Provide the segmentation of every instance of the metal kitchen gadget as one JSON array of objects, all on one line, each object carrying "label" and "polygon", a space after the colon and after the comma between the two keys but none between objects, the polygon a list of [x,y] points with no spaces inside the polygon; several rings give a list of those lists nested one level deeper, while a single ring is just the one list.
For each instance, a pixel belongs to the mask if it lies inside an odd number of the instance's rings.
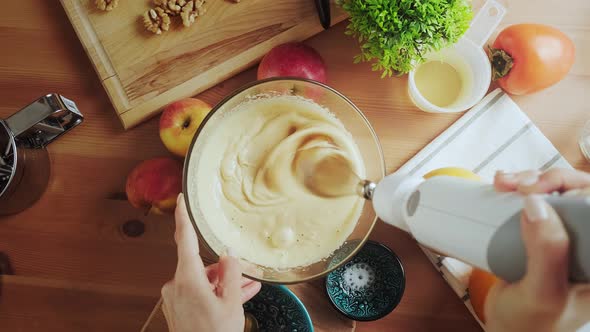
[{"label": "metal kitchen gadget", "polygon": [[[418,242],[440,253],[453,257],[491,272],[510,283],[520,280],[526,272],[527,256],[522,237],[520,223],[525,198],[518,193],[498,193],[492,185],[470,180],[447,176],[436,177],[426,180],[421,177],[395,173],[387,176],[376,184],[370,181],[361,181],[348,165],[334,154],[325,151],[313,160],[317,165],[326,165],[330,167],[308,167],[307,181],[302,183],[311,191],[326,197],[357,194],[372,202],[375,212],[383,221],[412,234]],[[571,240],[570,251],[569,277],[572,282],[590,282],[590,274],[590,224],[586,221],[590,215],[590,197],[560,196],[547,195],[544,200],[553,207],[563,222]],[[341,184],[336,183],[337,176],[342,179]]]},{"label": "metal kitchen gadget", "polygon": [[62,135],[82,122],[83,117],[74,102],[57,94],[49,94],[40,98],[34,102],[6,119],[0,121],[0,216],[15,214],[33,205],[42,195],[48,184],[50,172],[50,161],[46,146]]},{"label": "metal kitchen gadget", "polygon": [[[493,185],[471,180],[447,176],[434,177],[427,180],[420,177],[394,173],[386,177],[378,183],[373,195],[373,205],[378,216],[387,223],[407,231],[413,235],[418,242],[436,251],[486,270],[509,282],[519,281],[526,273],[527,257],[521,233],[520,221],[524,203],[524,197],[516,193],[500,193],[495,190]],[[572,282],[590,282],[590,240],[587,235],[590,234],[590,224],[587,219],[590,214],[590,198],[575,196],[560,196],[548,195],[543,198],[560,216],[570,239],[570,252],[569,277]]]}]

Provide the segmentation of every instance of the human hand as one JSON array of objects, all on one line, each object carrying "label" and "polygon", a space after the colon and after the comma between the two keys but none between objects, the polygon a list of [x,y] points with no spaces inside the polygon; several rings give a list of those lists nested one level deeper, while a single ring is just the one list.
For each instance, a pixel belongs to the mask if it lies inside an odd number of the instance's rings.
[{"label": "human hand", "polygon": [[569,284],[568,278],[569,248],[569,239],[565,228],[556,212],[545,202],[539,194],[557,191],[566,195],[590,195],[590,175],[579,171],[562,169],[555,169],[544,173],[532,171],[513,174],[497,173],[494,183],[498,191],[517,191],[526,195],[524,211],[521,223],[521,228],[528,259],[526,275],[518,282],[511,284],[499,282],[491,289],[486,302],[485,309],[489,331],[538,331],[575,331],[590,319],[590,284]]},{"label": "human hand", "polygon": [[177,207],[175,212],[176,226],[175,238],[178,252],[178,262],[174,279],[165,284],[161,291],[163,300],[162,309],[171,332],[216,331],[224,332],[243,331],[245,320],[242,304],[257,294],[261,287],[260,283],[242,277],[240,264],[236,258],[230,255],[221,257],[219,263],[205,267],[199,255],[198,239],[189,218],[182,194],[178,198]]}]

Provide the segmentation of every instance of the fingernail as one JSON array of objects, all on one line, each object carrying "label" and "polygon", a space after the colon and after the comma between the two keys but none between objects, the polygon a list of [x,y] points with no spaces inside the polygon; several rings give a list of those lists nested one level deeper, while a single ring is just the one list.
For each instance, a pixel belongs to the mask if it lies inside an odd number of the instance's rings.
[{"label": "fingernail", "polygon": [[549,215],[546,206],[546,204],[543,199],[541,195],[530,195],[524,198],[524,211],[526,215],[529,222],[537,222],[542,221],[548,219]]},{"label": "fingernail", "polygon": [[535,184],[539,181],[539,174],[535,173],[522,178],[519,182],[519,184],[523,186],[531,186]]},{"label": "fingernail", "polygon": [[500,170],[496,172],[496,177],[501,177],[505,180],[510,181],[515,181],[517,178],[515,173],[507,173],[501,170]]},{"label": "fingernail", "polygon": [[227,256],[237,258],[237,254],[235,250],[231,247],[228,247],[226,250],[226,254]]},{"label": "fingernail", "polygon": [[183,194],[182,192],[178,195],[177,200],[177,205],[180,203],[183,198]]}]

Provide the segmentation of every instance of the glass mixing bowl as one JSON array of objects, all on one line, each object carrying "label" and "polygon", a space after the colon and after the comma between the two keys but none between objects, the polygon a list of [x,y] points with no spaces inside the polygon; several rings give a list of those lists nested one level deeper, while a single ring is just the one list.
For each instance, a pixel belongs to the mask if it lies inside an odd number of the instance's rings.
[{"label": "glass mixing bowl", "polygon": [[[335,90],[323,84],[309,80],[293,78],[273,78],[249,84],[235,91],[215,106],[203,122],[194,137],[188,152],[184,167],[183,190],[189,215],[201,241],[217,258],[225,252],[227,248],[213,233],[208,222],[204,218],[197,199],[196,188],[186,185],[193,182],[199,164],[200,152],[207,141],[207,133],[212,130],[223,130],[219,123],[224,117],[241,103],[261,95],[277,95],[286,94],[298,96],[313,100],[334,114],[352,135],[361,153],[366,170],[366,178],[375,182],[384,177],[385,169],[383,154],[377,137],[366,117],[350,100]],[[323,276],[335,269],[352,257],[365,243],[377,219],[371,202],[365,201],[362,213],[353,231],[340,248],[333,252],[331,256],[310,265],[295,268],[278,270],[258,265],[243,259],[240,260],[246,276],[259,281],[272,283],[289,284],[307,281]]]}]

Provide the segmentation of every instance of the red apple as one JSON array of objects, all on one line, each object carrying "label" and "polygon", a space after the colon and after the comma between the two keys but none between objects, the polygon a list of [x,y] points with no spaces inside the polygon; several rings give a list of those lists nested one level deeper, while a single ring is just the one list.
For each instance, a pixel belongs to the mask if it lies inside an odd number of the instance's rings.
[{"label": "red apple", "polygon": [[173,103],[165,107],[160,119],[159,127],[160,137],[162,141],[168,150],[178,156],[185,157],[189,147],[196,132],[200,125],[211,109],[209,105],[203,101],[193,98],[187,98]]},{"label": "red apple", "polygon": [[158,214],[173,213],[176,206],[176,199],[182,189],[182,174],[183,166],[181,162],[171,158],[162,157],[148,160],[142,162],[134,168],[127,178],[126,187],[126,192],[128,200],[134,207],[145,209],[149,212],[153,212]]},{"label": "red apple", "polygon": [[262,60],[258,68],[257,76],[258,80],[272,77],[287,76],[305,78],[315,80],[323,83],[327,82],[326,66],[322,58],[316,50],[302,43],[296,43],[283,44],[275,47],[269,51]]}]

